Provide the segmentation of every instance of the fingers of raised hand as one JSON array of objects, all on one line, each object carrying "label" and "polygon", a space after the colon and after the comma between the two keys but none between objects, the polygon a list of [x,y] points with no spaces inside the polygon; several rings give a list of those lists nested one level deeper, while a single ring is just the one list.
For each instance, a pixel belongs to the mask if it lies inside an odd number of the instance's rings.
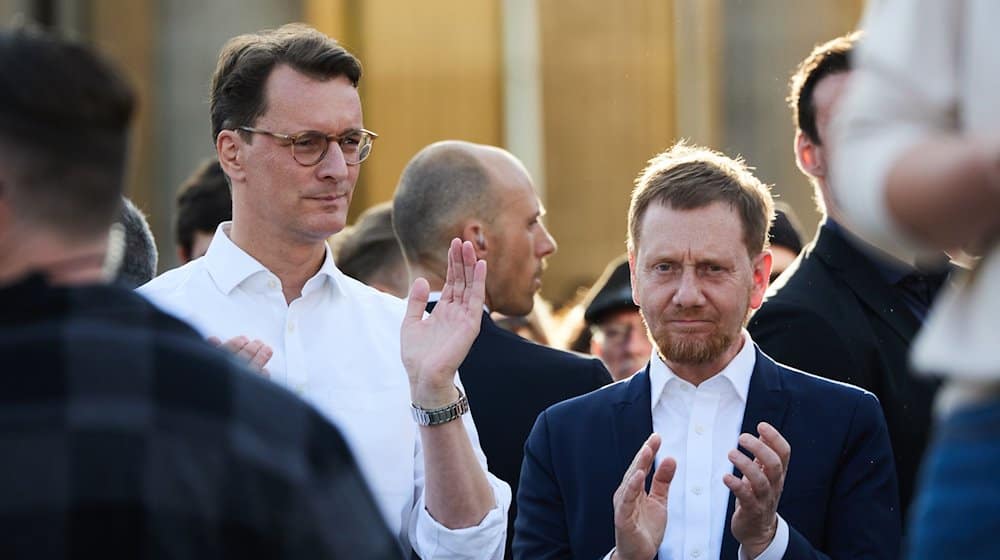
[{"label": "fingers of raised hand", "polygon": [[675,474],[677,466],[676,460],[670,457],[666,457],[657,467],[654,473],[649,495],[661,503],[666,504],[670,484]]},{"label": "fingers of raised hand", "polygon": [[456,277],[460,274],[461,266],[461,242],[457,237],[451,240],[448,252],[447,265],[445,280],[441,293],[441,302],[450,302],[456,293]]},{"label": "fingers of raised hand", "polygon": [[238,351],[237,356],[245,361],[252,367],[256,369],[261,370],[273,355],[272,349],[261,341],[256,339],[249,342]]},{"label": "fingers of raised hand", "polygon": [[464,297],[467,284],[466,279],[467,275],[464,260],[464,254],[467,244],[471,250],[471,244],[464,243],[457,238],[452,241],[449,254],[450,259],[453,270],[452,278],[453,282],[453,292],[452,296],[455,300],[462,301]]},{"label": "fingers of raised hand", "polygon": [[764,499],[771,490],[771,484],[758,463],[737,450],[731,450],[728,455],[729,459],[743,474],[742,480],[746,482],[755,496],[760,499]]},{"label": "fingers of raised hand", "polygon": [[789,443],[780,433],[776,428],[765,422],[758,423],[758,431],[760,434],[760,439],[772,450],[777,454],[780,459],[783,471],[787,470],[790,458],[791,448]]},{"label": "fingers of raised hand", "polygon": [[778,486],[783,479],[787,463],[771,446],[763,437],[754,437],[749,434],[741,434],[739,441],[740,445],[750,452],[755,459],[754,462],[763,472],[769,482],[773,485]]},{"label": "fingers of raised hand", "polygon": [[474,287],[474,281],[477,258],[475,250],[471,242],[467,241],[462,243],[462,267],[464,284],[467,289],[463,292],[462,303],[468,303],[471,297],[471,292]]},{"label": "fingers of raised hand", "polygon": [[623,477],[623,484],[629,480],[632,475],[638,468],[647,471],[652,464],[655,454],[658,450],[660,445],[660,437],[654,433],[649,436],[636,454]]},{"label": "fingers of raised hand", "polygon": [[643,492],[643,484],[645,477],[645,470],[639,469],[631,472],[623,481],[614,494],[613,503],[615,514],[615,524],[620,527],[625,526],[634,514]]}]

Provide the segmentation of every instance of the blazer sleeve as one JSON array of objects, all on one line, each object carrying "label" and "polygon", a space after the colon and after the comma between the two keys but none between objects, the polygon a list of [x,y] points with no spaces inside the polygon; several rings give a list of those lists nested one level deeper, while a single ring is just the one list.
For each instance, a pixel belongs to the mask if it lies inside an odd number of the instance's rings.
[{"label": "blazer sleeve", "polygon": [[870,379],[870,368],[862,367],[856,351],[820,314],[808,309],[776,300],[764,304],[753,316],[748,325],[752,338],[765,353],[779,363],[825,378],[865,387],[874,387],[877,380]]},{"label": "blazer sleeve", "polygon": [[877,400],[871,393],[863,393],[858,399],[837,470],[831,501],[827,506],[826,541],[826,554],[814,548],[803,535],[790,526],[790,537],[784,560],[841,559],[863,559],[894,560],[899,557],[901,538],[901,525],[895,469],[886,424]]},{"label": "blazer sleeve", "polygon": [[517,515],[514,526],[513,555],[515,560],[524,559],[550,559],[571,557],[564,505],[552,462],[547,410],[538,416],[526,442],[517,497]]}]

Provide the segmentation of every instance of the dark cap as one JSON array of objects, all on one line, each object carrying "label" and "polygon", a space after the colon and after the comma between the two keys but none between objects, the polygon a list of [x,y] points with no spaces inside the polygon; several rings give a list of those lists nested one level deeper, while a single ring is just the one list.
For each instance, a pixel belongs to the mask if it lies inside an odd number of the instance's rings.
[{"label": "dark cap", "polygon": [[585,300],[584,320],[589,324],[593,324],[599,321],[607,313],[621,309],[638,309],[632,298],[629,266],[627,256],[623,255],[612,261],[606,268],[600,277],[590,289]]},{"label": "dark cap", "polygon": [[798,222],[797,218],[790,207],[782,203],[775,203],[775,219],[769,231],[769,241],[771,246],[781,246],[789,249],[795,253],[799,253],[803,248],[801,231],[802,229]]}]

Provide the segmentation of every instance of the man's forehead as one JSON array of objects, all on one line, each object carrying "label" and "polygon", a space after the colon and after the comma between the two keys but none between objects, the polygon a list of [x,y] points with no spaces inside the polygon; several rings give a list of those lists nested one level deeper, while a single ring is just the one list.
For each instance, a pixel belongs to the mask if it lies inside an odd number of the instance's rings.
[{"label": "man's forehead", "polygon": [[703,207],[691,209],[679,209],[655,203],[648,207],[642,219],[639,244],[639,255],[680,256],[692,257],[699,256],[733,254],[739,252],[746,255],[741,222],[738,213],[725,202],[716,202]]},{"label": "man's forehead", "polygon": [[269,76],[265,85],[265,96],[266,108],[262,119],[278,121],[285,126],[299,126],[296,130],[282,131],[287,133],[307,129],[312,129],[333,133],[362,126],[362,112],[360,100],[357,90],[347,76],[337,76],[322,81],[297,71],[286,65],[279,65]]}]

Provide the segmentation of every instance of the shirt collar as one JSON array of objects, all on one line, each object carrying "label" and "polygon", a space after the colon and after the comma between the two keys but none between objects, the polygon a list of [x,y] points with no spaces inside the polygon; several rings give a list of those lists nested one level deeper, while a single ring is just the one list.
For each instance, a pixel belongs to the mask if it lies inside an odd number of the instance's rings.
[{"label": "shirt collar", "polygon": [[[219,223],[212,241],[203,258],[207,270],[220,290],[227,295],[238,286],[249,280],[265,283],[271,280],[278,281],[277,277],[262,264],[234,243],[229,237],[232,221]],[[332,287],[338,290],[342,289],[340,276],[344,274],[336,268],[329,245],[324,243],[325,249],[324,261],[316,275],[308,280],[303,289],[303,293],[316,289],[328,278]]]},{"label": "shirt collar", "polygon": [[[717,374],[704,383],[720,377],[727,380],[742,402],[746,403],[750,380],[756,361],[755,345],[747,329],[742,329],[743,345],[737,355]],[[650,360],[651,404],[653,410],[669,386],[675,386],[688,383],[678,377],[660,357],[655,347]]]}]

